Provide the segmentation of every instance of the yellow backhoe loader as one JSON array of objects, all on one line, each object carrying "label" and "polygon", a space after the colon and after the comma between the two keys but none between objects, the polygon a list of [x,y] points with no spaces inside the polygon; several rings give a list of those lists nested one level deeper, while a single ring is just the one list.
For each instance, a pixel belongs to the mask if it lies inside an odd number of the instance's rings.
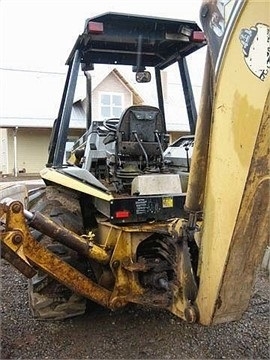
[{"label": "yellow backhoe loader", "polygon": [[[200,10],[202,29],[193,21],[151,17],[117,13],[107,13],[88,19],[67,60],[68,71],[58,116],[54,124],[49,149],[48,163],[40,175],[47,186],[28,195],[27,205],[11,196],[2,198],[0,207],[2,256],[29,278],[29,301],[34,317],[59,319],[82,314],[85,310],[87,300],[115,310],[131,303],[166,309],[184,320],[208,325],[240,319],[248,306],[257,267],[260,263],[269,237],[269,1],[204,0]],[[151,104],[143,104],[136,100],[120,114],[98,116],[95,112],[97,99],[91,97],[92,92],[91,79],[95,69],[112,64],[124,66],[132,72],[136,81],[154,93],[153,81],[156,85],[156,101]],[[183,139],[184,158],[174,160],[164,155],[169,142],[166,119],[170,105],[170,95],[164,102],[163,74],[172,66],[179,70],[180,91],[183,95],[191,134]],[[80,70],[84,73],[86,84],[86,130],[66,158],[66,147],[77,80]],[[197,114],[188,67],[188,57],[204,47],[206,54],[203,83],[199,108]],[[175,113],[175,123],[180,117]]]}]

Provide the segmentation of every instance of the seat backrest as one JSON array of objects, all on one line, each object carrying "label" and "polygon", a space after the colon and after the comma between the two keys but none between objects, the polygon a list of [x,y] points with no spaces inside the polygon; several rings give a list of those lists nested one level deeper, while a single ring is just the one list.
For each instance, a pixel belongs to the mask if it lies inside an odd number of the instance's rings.
[{"label": "seat backrest", "polygon": [[159,109],[153,106],[139,105],[137,106],[132,106],[126,109],[120,118],[120,119],[117,131],[117,147],[118,153],[134,155],[139,155],[143,153],[141,147],[138,143],[138,138],[146,151],[146,152],[154,155],[160,153],[160,148],[155,133],[159,135],[160,142],[164,151],[164,142],[166,131],[165,121],[163,115]]}]

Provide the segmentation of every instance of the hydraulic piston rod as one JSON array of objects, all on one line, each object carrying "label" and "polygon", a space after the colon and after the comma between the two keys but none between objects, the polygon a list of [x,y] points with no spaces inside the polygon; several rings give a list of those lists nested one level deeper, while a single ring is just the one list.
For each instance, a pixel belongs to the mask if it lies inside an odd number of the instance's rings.
[{"label": "hydraulic piston rod", "polygon": [[32,213],[24,209],[24,215],[28,220],[28,224],[32,227],[41,232],[47,235],[83,255],[98,261],[101,263],[106,264],[109,262],[110,257],[110,253],[105,250],[99,246],[95,245],[91,240],[91,236],[84,238],[56,223],[46,217],[38,212]]},{"label": "hydraulic piston rod", "polygon": [[[93,259],[101,263],[105,264],[109,263],[110,257],[110,252],[99,246],[95,244],[92,240],[94,234],[89,233],[89,236],[82,237],[58,224],[38,212],[33,213],[23,208],[23,213],[25,217],[28,221],[28,225],[59,242],[76,251],[82,255]],[[1,202],[7,205],[14,200],[7,198]]]}]

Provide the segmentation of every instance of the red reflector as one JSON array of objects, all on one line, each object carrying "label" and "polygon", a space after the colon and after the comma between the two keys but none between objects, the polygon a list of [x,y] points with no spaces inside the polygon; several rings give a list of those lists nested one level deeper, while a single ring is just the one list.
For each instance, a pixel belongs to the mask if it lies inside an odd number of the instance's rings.
[{"label": "red reflector", "polygon": [[88,24],[88,33],[93,34],[102,34],[103,32],[103,23],[97,22],[91,22],[91,20]]},{"label": "red reflector", "polygon": [[115,214],[115,218],[119,219],[124,218],[128,218],[130,216],[130,212],[126,210],[121,210],[123,211],[117,211]]},{"label": "red reflector", "polygon": [[195,42],[202,42],[206,41],[206,38],[203,32],[201,31],[193,31],[192,36],[192,40]]}]

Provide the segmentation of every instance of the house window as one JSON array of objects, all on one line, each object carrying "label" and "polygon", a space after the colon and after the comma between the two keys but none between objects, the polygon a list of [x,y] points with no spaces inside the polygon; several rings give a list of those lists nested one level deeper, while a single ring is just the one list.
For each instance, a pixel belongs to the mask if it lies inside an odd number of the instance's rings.
[{"label": "house window", "polygon": [[117,93],[101,93],[100,96],[100,107],[101,119],[114,118],[119,118],[122,112],[123,108],[123,94]]}]

